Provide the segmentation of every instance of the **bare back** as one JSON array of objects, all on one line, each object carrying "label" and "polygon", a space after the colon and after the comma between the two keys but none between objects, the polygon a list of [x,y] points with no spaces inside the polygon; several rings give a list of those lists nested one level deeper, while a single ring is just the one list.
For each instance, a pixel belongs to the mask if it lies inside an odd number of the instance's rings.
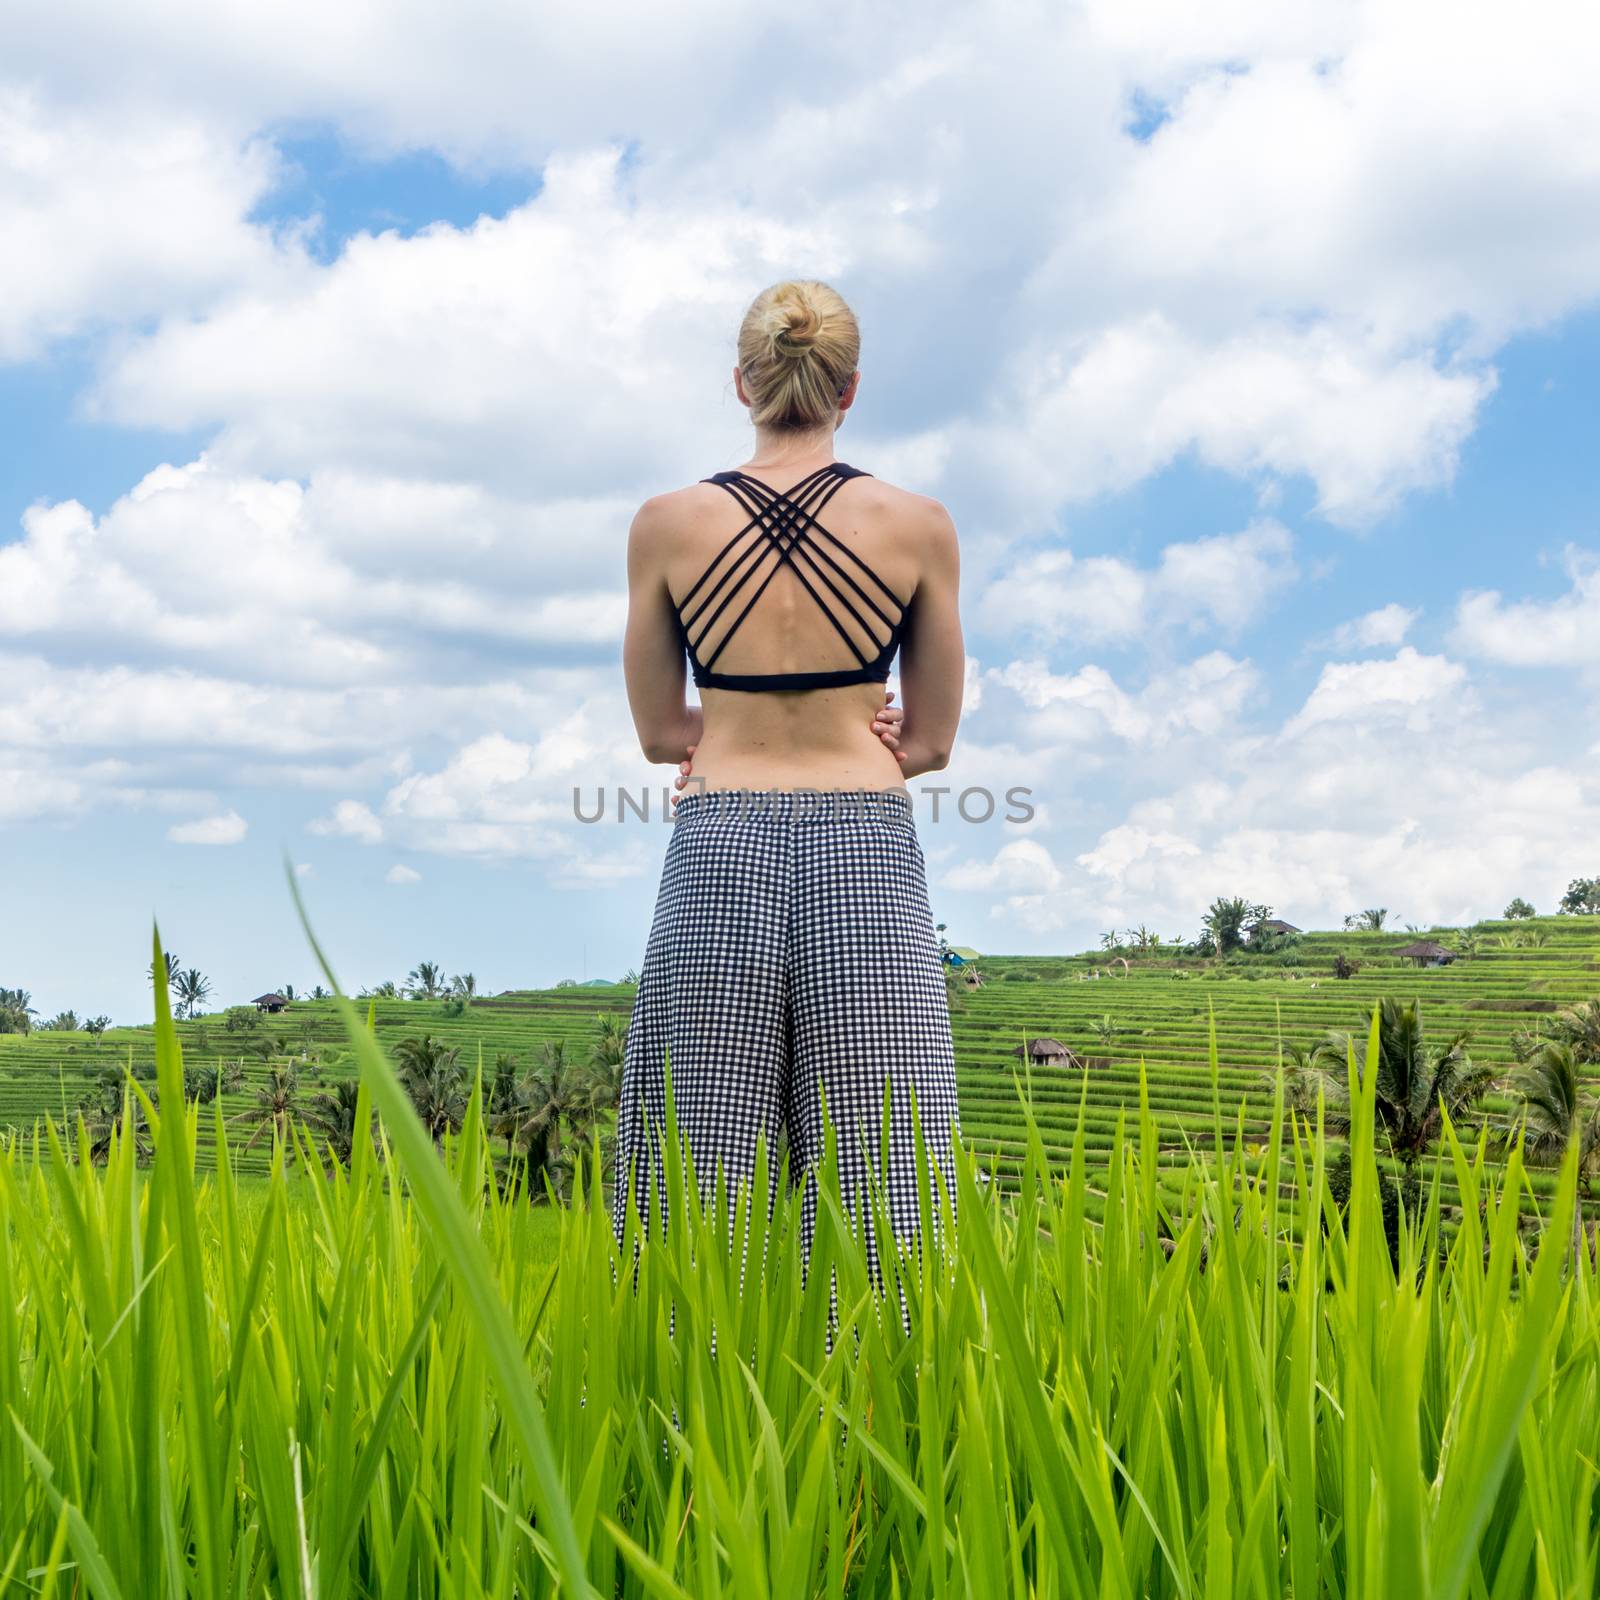
[{"label": "bare back", "polygon": [[[941,765],[959,710],[962,659],[957,611],[954,531],[940,503],[826,461],[806,478],[803,463],[782,471],[740,469],[653,499],[642,508],[630,544],[629,688],[642,738],[653,703],[683,695],[686,646],[696,664],[703,718],[693,762],[695,780],[708,789],[879,788],[901,783],[905,770],[869,726],[884,702],[885,653],[899,643],[909,742],[915,743],[919,707],[933,765]],[[751,687],[793,674],[798,682],[832,677],[858,680],[824,687]],[[787,493],[801,482],[823,482],[826,491],[807,497]],[[860,681],[869,662],[879,669],[878,681]]]}]

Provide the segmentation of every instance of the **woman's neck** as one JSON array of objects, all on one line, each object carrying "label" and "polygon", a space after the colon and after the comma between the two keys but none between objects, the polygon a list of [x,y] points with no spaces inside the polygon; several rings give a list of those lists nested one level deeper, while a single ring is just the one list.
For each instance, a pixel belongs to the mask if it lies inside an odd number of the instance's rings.
[{"label": "woman's neck", "polygon": [[757,427],[754,448],[746,466],[755,469],[779,469],[818,466],[835,459],[834,444],[835,425],[831,423],[822,428],[803,432]]}]

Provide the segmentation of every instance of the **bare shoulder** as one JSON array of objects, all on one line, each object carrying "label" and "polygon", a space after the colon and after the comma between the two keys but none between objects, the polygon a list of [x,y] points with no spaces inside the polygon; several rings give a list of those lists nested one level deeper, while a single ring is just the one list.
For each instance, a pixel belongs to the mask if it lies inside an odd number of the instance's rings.
[{"label": "bare shoulder", "polygon": [[704,513],[709,485],[693,484],[685,487],[652,495],[642,502],[635,513],[629,531],[629,545],[637,555],[660,559],[672,553],[686,528],[694,525]]},{"label": "bare shoulder", "polygon": [[957,532],[953,518],[943,503],[934,497],[905,489],[880,479],[872,479],[873,491],[877,499],[877,507],[902,533],[904,544],[916,550],[923,559],[941,563],[955,560],[957,548]]}]

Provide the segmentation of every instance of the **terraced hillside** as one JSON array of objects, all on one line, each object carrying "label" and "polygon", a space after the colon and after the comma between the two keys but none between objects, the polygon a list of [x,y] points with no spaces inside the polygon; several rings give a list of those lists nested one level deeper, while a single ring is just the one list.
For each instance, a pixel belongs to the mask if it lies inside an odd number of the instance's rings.
[{"label": "terraced hillside", "polygon": [[[1431,933],[1463,956],[1449,967],[1420,969],[1394,955],[1414,934],[1307,933],[1288,951],[1208,962],[1157,954],[1109,962],[1099,952],[1068,958],[984,958],[982,988],[955,991],[954,1012],[964,1134],[979,1147],[997,1178],[1004,1182],[1021,1157],[1016,1078],[1024,1069],[1016,1050],[1024,1038],[1052,1036],[1085,1064],[1032,1067],[1027,1090],[1049,1146],[1065,1155],[1082,1105],[1090,1150],[1109,1148],[1123,1117],[1137,1107],[1141,1062],[1164,1147],[1210,1142],[1215,1125],[1207,1036],[1214,1017],[1218,1050],[1217,1086],[1227,1131],[1242,1127],[1246,1140],[1265,1137],[1280,1043],[1309,1045],[1331,1028],[1364,1034],[1375,1000],[1388,995],[1420,1000],[1430,1039],[1442,1042],[1465,1029],[1474,1058],[1511,1072],[1513,1036],[1563,1007],[1600,996],[1600,918],[1552,918]],[[386,1045],[425,1033],[459,1045],[489,1073],[502,1052],[533,1066],[547,1043],[564,1042],[570,1060],[585,1060],[598,1014],[628,1010],[633,991],[622,986],[503,994],[478,999],[453,1016],[445,1002],[378,1001],[377,1032]],[[97,1043],[80,1032],[0,1037],[0,1124],[24,1125],[76,1106],[93,1075],[107,1065],[150,1060],[149,1032],[114,1030]],[[302,1060],[300,1092],[305,1099],[352,1071],[331,1004],[301,1002],[263,1025],[283,1054]],[[180,1024],[189,1063],[240,1059],[241,1042],[214,1016]],[[264,1058],[245,1058],[243,1087],[223,1098],[228,1115],[247,1113],[269,1071]],[[1334,976],[1341,955],[1361,965],[1353,978]],[[1490,1097],[1490,1114],[1512,1110],[1504,1094]],[[264,1165],[265,1141],[244,1160]],[[1446,1200],[1453,1194],[1453,1175],[1441,1174]]]}]

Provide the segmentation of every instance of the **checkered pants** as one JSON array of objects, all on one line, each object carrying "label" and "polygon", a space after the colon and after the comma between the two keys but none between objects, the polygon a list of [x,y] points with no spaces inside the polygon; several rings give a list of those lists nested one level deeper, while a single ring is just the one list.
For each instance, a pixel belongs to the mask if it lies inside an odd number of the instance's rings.
[{"label": "checkered pants", "polygon": [[[885,1189],[895,1235],[910,1241],[919,1227],[912,1092],[931,1164],[949,1173],[950,1142],[959,1135],[956,1082],[946,991],[929,910],[923,857],[905,792],[712,791],[684,796],[677,808],[627,1041],[618,1126],[614,1222],[619,1244],[623,1238],[630,1171],[641,1218],[655,1202],[663,1228],[669,1224],[657,1135],[665,1115],[664,1066],[669,1059],[676,1117],[703,1192],[722,1163],[729,1190],[753,1179],[757,1139],[766,1136],[776,1197],[776,1133],[786,1130],[792,1173],[804,1183],[800,1237],[808,1255],[816,1221],[815,1172],[824,1157],[823,1096],[835,1131],[841,1195],[864,1236],[873,1280],[882,1282],[863,1193],[870,1169]],[[878,1160],[886,1086],[890,1100],[887,1167]]]}]

